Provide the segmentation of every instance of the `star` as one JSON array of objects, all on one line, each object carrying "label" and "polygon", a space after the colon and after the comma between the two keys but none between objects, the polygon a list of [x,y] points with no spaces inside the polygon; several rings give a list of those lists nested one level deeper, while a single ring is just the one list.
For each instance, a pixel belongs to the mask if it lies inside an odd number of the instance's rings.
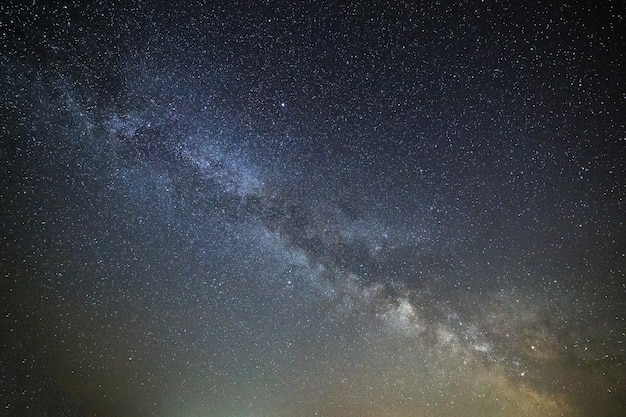
[{"label": "star", "polygon": [[6,415],[130,416],[163,415],[348,416],[467,416],[624,415],[624,299],[623,142],[624,51],[620,12],[615,6],[591,2],[563,7],[495,2],[455,8],[445,2],[355,2],[270,5],[244,1],[219,5],[188,2],[173,7],[148,0],[137,4],[13,4],[3,8],[0,174],[1,355],[0,390]]}]

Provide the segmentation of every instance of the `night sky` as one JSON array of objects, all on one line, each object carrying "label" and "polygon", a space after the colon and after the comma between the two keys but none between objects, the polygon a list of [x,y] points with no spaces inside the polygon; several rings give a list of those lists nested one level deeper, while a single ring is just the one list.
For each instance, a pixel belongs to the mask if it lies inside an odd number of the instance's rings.
[{"label": "night sky", "polygon": [[0,6],[0,416],[241,417],[626,416],[626,47],[625,4],[614,0],[559,4],[512,1],[275,2],[271,1],[185,2],[42,2],[38,0]]}]

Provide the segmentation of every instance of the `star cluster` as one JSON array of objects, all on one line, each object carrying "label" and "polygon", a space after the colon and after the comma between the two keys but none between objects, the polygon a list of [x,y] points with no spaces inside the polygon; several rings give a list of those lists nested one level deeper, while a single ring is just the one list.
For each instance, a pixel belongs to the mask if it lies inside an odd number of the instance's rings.
[{"label": "star cluster", "polygon": [[625,164],[624,9],[615,2],[557,5],[494,1],[472,2],[231,2],[227,5],[188,3],[177,6],[141,1],[129,3],[105,2],[18,3],[0,8],[1,73],[0,200],[1,332],[0,415],[159,416],[611,416],[624,414],[626,305],[624,209]]}]

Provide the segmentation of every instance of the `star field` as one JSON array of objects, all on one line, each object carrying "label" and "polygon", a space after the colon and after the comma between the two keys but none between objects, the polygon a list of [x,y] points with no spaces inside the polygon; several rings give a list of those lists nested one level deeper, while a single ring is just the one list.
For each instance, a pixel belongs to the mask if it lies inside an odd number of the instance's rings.
[{"label": "star field", "polygon": [[624,7],[615,2],[586,2],[574,5],[532,4],[525,2],[253,2],[157,4],[150,1],[46,4],[37,1],[0,7],[1,134],[0,139],[0,415],[220,417],[237,416],[615,416],[625,414],[626,248],[624,221],[625,165]]}]

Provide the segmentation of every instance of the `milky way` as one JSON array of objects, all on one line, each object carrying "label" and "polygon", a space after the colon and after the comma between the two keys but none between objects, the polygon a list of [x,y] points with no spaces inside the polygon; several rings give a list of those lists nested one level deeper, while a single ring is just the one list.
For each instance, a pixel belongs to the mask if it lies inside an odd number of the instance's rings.
[{"label": "milky way", "polygon": [[315,2],[303,5],[246,2],[227,5],[155,5],[148,1],[132,5],[20,4],[2,7],[0,197],[1,229],[0,414],[66,416],[615,416],[625,414],[626,246],[624,223],[625,150],[624,9],[613,2],[562,7],[494,2],[411,5],[403,2]]}]

